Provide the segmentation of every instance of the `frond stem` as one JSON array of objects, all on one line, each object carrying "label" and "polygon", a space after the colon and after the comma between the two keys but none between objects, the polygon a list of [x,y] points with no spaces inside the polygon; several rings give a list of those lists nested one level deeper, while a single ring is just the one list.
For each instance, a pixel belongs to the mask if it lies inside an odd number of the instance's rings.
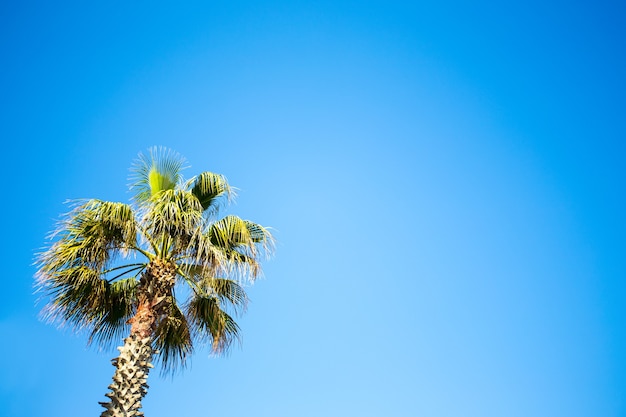
[{"label": "frond stem", "polygon": [[[150,234],[140,225],[139,224],[138,228],[141,234],[148,243],[152,249],[155,253],[156,254],[158,254],[158,248],[156,242],[152,239],[150,238]],[[155,255],[151,254],[150,253],[145,251],[138,247],[135,247],[136,251],[137,250],[149,259],[152,260]]]},{"label": "frond stem", "polygon": [[129,272],[137,270],[140,270],[146,267],[145,266],[144,264],[139,264],[140,266],[126,270],[123,272],[110,279],[107,280],[107,283],[110,283],[114,281],[118,278]]},{"label": "frond stem", "polygon": [[103,275],[113,271],[125,268],[127,268],[135,266],[142,266],[146,264],[140,263],[135,263],[133,264],[129,264],[123,265],[106,270],[102,272]]},{"label": "frond stem", "polygon": [[[148,260],[152,260],[155,256],[155,255],[142,249],[138,247],[133,248],[145,256]],[[154,247],[153,248],[154,250]]]},{"label": "frond stem", "polygon": [[179,266],[177,266],[177,272],[189,285],[197,296],[201,292],[202,292],[195,282],[184,273],[183,272]]}]

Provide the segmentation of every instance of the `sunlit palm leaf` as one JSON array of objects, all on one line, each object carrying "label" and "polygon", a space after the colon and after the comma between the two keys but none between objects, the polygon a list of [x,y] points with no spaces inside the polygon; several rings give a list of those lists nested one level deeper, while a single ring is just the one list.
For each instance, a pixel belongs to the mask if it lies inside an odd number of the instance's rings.
[{"label": "sunlit palm leaf", "polygon": [[190,237],[198,233],[203,221],[202,214],[202,207],[196,198],[188,191],[178,190],[166,190],[155,196],[151,201],[151,207],[146,213],[143,220],[146,227],[152,235],[161,235],[165,234],[173,238],[180,237]]},{"label": "sunlit palm leaf", "polygon": [[245,221],[236,216],[230,215],[219,220],[212,224],[209,231],[212,244],[221,248],[228,249],[232,249],[239,246],[245,246],[254,249],[254,243],[246,226]]},{"label": "sunlit palm leaf", "polygon": [[88,265],[94,268],[104,268],[106,264],[117,251],[125,252],[136,245],[136,226],[132,209],[128,205],[97,200],[89,200],[68,213],[62,221],[55,235],[59,240],[47,251],[40,255],[39,261],[44,270],[51,271],[73,265]]},{"label": "sunlit palm leaf", "polygon": [[212,224],[209,229],[209,239],[214,246],[221,249],[228,262],[226,266],[228,272],[238,273],[244,279],[246,278],[255,279],[260,270],[260,265],[257,259],[262,255],[267,255],[273,250],[273,238],[267,229],[250,221],[244,220],[236,216],[231,215],[223,218]]},{"label": "sunlit palm leaf", "polygon": [[212,209],[217,209],[217,203],[220,197],[225,196],[229,200],[234,193],[232,189],[223,175],[216,174],[209,172],[204,172],[195,178],[192,186],[191,191],[201,203],[203,210]]},{"label": "sunlit palm leaf", "polygon": [[164,190],[172,190],[181,180],[181,172],[184,167],[185,159],[178,154],[168,149],[161,147],[154,147],[149,149],[149,155],[140,154],[138,159],[133,166],[133,172],[131,188],[135,190],[135,194],[134,198],[138,203],[143,204],[149,201],[151,197]]},{"label": "sunlit palm leaf", "polygon": [[273,240],[271,235],[267,229],[260,225],[250,221],[244,219],[244,222],[251,238],[255,243],[262,243],[266,244],[271,245],[272,240]]},{"label": "sunlit palm leaf", "polygon": [[193,267],[192,275],[199,275],[198,269],[202,269],[211,272],[201,272],[205,274],[215,275],[217,270],[220,270],[227,262],[224,252],[219,248],[212,244],[208,233],[202,233],[200,228],[197,234],[195,234],[186,242],[186,246],[182,247],[174,254],[178,258],[187,262],[180,262],[187,267]]},{"label": "sunlit palm leaf", "polygon": [[212,244],[223,249],[236,249],[242,253],[248,254],[254,257],[261,255],[260,250],[267,253],[273,249],[273,238],[267,229],[255,223],[245,220],[233,215],[229,215],[217,221],[210,226],[209,230],[209,234]]}]

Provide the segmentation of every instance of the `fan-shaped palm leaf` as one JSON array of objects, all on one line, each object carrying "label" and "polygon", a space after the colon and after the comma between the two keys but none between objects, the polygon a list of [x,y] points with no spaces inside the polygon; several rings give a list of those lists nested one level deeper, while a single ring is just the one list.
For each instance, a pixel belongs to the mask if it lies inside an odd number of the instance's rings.
[{"label": "fan-shaped palm leaf", "polygon": [[78,206],[65,216],[54,235],[58,240],[49,250],[40,255],[40,263],[43,272],[52,272],[73,265],[89,265],[94,268],[104,268],[113,255],[119,251],[124,252],[136,246],[136,226],[132,209],[125,204],[105,202],[97,200],[90,200]]},{"label": "fan-shaped palm leaf", "polygon": [[90,325],[97,319],[104,309],[103,301],[106,297],[106,288],[107,282],[101,278],[100,272],[85,266],[74,266],[74,267],[56,271],[47,275],[45,280],[40,282],[40,288],[46,291],[51,297],[51,301],[44,312],[44,316],[47,320],[70,324],[75,328],[79,329]]},{"label": "fan-shaped palm leaf", "polygon": [[187,321],[185,316],[178,306],[174,297],[169,297],[166,316],[159,321],[155,331],[154,346],[159,352],[159,359],[162,365],[163,372],[170,372],[185,364],[188,357],[193,352],[193,347],[192,338]]},{"label": "fan-shaped palm leaf", "polygon": [[201,203],[203,210],[214,209],[212,210],[217,210],[219,198],[225,196],[228,201],[234,195],[234,191],[229,185],[225,176],[208,172],[203,172],[194,179],[191,191]]},{"label": "fan-shaped palm leaf", "polygon": [[229,215],[213,223],[210,227],[208,232],[211,243],[216,247],[221,249],[225,257],[228,261],[228,271],[238,273],[253,280],[256,278],[260,270],[258,259],[262,253],[267,254],[273,249],[273,238],[267,229],[250,221],[244,220],[236,216]]},{"label": "fan-shaped palm leaf", "polygon": [[227,304],[231,305],[237,314],[246,310],[249,299],[243,287],[237,282],[235,280],[222,278],[210,278],[208,277],[203,279],[198,283],[198,287],[202,290],[204,294],[212,294],[218,297],[222,305]]},{"label": "fan-shaped palm leaf", "polygon": [[100,301],[101,309],[99,317],[95,322],[89,338],[90,343],[95,342],[101,346],[109,346],[113,343],[117,342],[123,337],[123,333],[128,330],[128,321],[134,314],[136,310],[136,291],[138,280],[134,277],[127,277],[111,283],[107,283],[106,288],[105,299]]},{"label": "fan-shaped palm leaf", "polygon": [[161,237],[166,236],[172,239],[182,239],[187,241],[200,232],[203,221],[202,212],[202,207],[197,199],[194,195],[187,191],[179,189],[165,190],[154,196],[151,200],[151,204],[150,209],[146,211],[142,223],[144,224],[148,234],[153,237]]},{"label": "fan-shaped palm leaf", "polygon": [[209,337],[213,351],[217,353],[224,353],[233,342],[239,339],[239,327],[230,315],[221,309],[220,302],[216,296],[194,294],[188,303],[186,314],[193,326],[195,332],[199,338]]},{"label": "fan-shaped palm leaf", "polygon": [[181,172],[184,168],[185,160],[182,156],[166,148],[160,147],[154,147],[149,149],[149,155],[140,154],[138,159],[133,167],[134,174],[131,188],[135,190],[135,194],[134,198],[138,203],[143,204],[149,201],[151,197],[164,190],[172,190],[181,180]]}]

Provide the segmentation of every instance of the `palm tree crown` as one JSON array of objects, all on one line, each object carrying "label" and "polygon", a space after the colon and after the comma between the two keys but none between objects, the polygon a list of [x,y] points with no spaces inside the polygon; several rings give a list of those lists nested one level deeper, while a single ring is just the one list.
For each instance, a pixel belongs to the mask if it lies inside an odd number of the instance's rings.
[{"label": "palm tree crown", "polygon": [[129,204],[92,199],[76,202],[72,210],[62,218],[50,244],[38,257],[37,287],[50,299],[43,313],[49,320],[70,324],[76,328],[89,330],[89,341],[105,346],[128,333],[147,340],[165,370],[172,370],[185,363],[197,341],[209,341],[214,352],[223,353],[239,336],[239,328],[231,315],[244,311],[248,300],[243,285],[256,279],[260,273],[260,259],[272,251],[274,240],[266,227],[233,215],[217,218],[220,206],[232,199],[233,191],[224,176],[205,171],[186,182],[181,175],[185,162],[178,154],[163,148],[152,148],[147,156],[142,154],[135,165],[131,189],[134,193],[133,202]]}]

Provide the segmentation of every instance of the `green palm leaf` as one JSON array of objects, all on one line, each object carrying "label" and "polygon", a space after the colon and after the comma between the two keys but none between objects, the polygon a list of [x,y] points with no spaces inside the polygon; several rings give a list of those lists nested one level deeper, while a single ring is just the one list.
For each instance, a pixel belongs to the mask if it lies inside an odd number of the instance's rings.
[{"label": "green palm leaf", "polygon": [[181,264],[179,268],[179,273],[190,285],[194,292],[203,295],[217,296],[222,304],[228,305],[238,314],[245,311],[249,300],[244,288],[236,281],[232,279],[214,277],[214,268],[208,268],[202,265],[194,264]]},{"label": "green palm leaf", "polygon": [[136,225],[132,209],[126,204],[105,202],[98,200],[90,200],[79,205],[61,220],[58,230],[54,235],[58,240],[47,253],[43,254],[40,263],[45,269],[50,271],[61,268],[67,265],[90,265],[95,268],[104,268],[107,263],[117,251],[125,252],[136,246]]},{"label": "green palm leaf", "polygon": [[225,353],[235,340],[239,340],[239,327],[230,315],[221,309],[220,302],[217,297],[208,295],[194,294],[188,304],[186,314],[193,327],[198,338],[203,339],[209,337],[212,349],[216,353]]},{"label": "green palm leaf", "polygon": [[258,259],[263,255],[268,255],[273,249],[273,238],[267,229],[250,221],[244,220],[236,216],[230,215],[217,221],[210,226],[208,233],[212,245],[220,249],[226,260],[225,269],[226,273],[232,273],[239,274],[242,279],[249,279],[254,280],[260,271],[260,266]]},{"label": "green palm leaf", "polygon": [[157,325],[155,332],[154,345],[158,352],[158,357],[162,365],[163,372],[171,372],[180,367],[185,365],[187,359],[193,350],[193,346],[192,339],[187,320],[185,316],[178,306],[173,296],[168,299],[167,313],[165,317],[161,319]]},{"label": "green palm leaf", "polygon": [[108,346],[119,341],[128,329],[127,321],[134,315],[136,307],[136,290],[138,282],[135,277],[128,277],[111,283],[107,283],[106,290],[106,297],[100,304],[101,313],[94,325],[89,338],[90,343],[95,342],[102,346]]},{"label": "green palm leaf", "polygon": [[229,249],[238,249],[255,256],[260,249],[270,253],[273,247],[273,238],[267,229],[255,223],[245,220],[233,215],[229,215],[219,220],[212,224],[209,230],[209,235],[212,243],[220,248]]},{"label": "green palm leaf", "polygon": [[219,198],[223,196],[229,201],[234,194],[234,190],[229,185],[225,176],[208,172],[203,172],[194,179],[191,191],[199,201],[204,211],[211,209],[217,210]]},{"label": "green palm leaf", "polygon": [[51,301],[43,312],[45,320],[71,324],[76,330],[90,325],[97,320],[104,308],[107,282],[101,278],[100,271],[92,269],[86,266],[77,266],[48,273],[40,279],[39,287],[51,296]]},{"label": "green palm leaf", "polygon": [[160,147],[154,147],[149,149],[149,155],[140,154],[138,159],[133,166],[133,174],[131,177],[132,184],[130,188],[135,190],[135,194],[134,199],[140,204],[144,204],[161,191],[168,190],[173,190],[182,179],[181,172],[184,168],[185,160],[182,156],[166,148]]},{"label": "green palm leaf", "polygon": [[179,189],[165,190],[154,196],[151,200],[151,204],[150,209],[146,211],[142,221],[150,235],[154,237],[162,236],[166,235],[170,238],[175,239],[179,238],[187,240],[200,232],[203,224],[202,207],[197,199],[194,195],[187,191]]},{"label": "green palm leaf", "polygon": [[222,278],[206,278],[199,282],[199,288],[206,294],[213,294],[219,298],[221,304],[230,304],[237,314],[246,310],[249,299],[243,287],[238,283],[235,280]]}]

